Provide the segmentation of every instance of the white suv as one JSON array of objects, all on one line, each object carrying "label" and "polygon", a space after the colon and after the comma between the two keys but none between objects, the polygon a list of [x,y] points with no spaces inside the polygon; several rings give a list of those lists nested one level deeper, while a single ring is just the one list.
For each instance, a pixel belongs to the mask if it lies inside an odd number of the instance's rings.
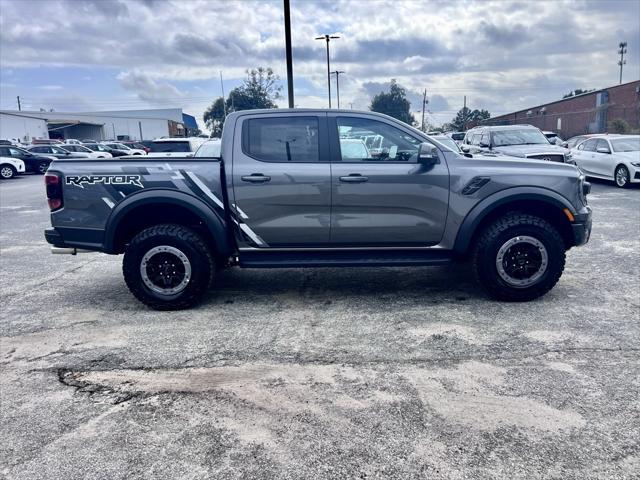
[{"label": "white suv", "polygon": [[163,138],[157,139],[152,142],[150,155],[156,157],[177,157],[192,156],[199,146],[208,141],[208,138],[192,137],[177,137],[173,138]]},{"label": "white suv", "polygon": [[0,157],[0,178],[5,179],[10,179],[17,175],[25,172],[25,165],[22,160],[16,159],[9,157]]}]

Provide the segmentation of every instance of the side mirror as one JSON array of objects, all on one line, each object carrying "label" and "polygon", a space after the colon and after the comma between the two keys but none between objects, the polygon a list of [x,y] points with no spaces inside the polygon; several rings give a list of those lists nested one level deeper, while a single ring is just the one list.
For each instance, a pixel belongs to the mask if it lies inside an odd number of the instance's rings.
[{"label": "side mirror", "polygon": [[609,154],[611,153],[609,149],[604,147],[599,147],[598,149],[597,147],[597,152],[600,153],[605,154]]},{"label": "side mirror", "polygon": [[424,165],[434,165],[439,163],[438,150],[435,146],[427,142],[425,142],[420,145],[418,152],[418,163]]},{"label": "side mirror", "polygon": [[484,148],[489,148],[491,147],[487,144],[483,142],[480,142],[479,145],[479,147]]},{"label": "side mirror", "polygon": [[470,147],[467,145],[464,144],[460,146],[460,149],[465,153],[469,153],[470,151]]},{"label": "side mirror", "polygon": [[561,146],[565,148],[569,148],[568,142],[564,141],[566,142],[562,142]]}]

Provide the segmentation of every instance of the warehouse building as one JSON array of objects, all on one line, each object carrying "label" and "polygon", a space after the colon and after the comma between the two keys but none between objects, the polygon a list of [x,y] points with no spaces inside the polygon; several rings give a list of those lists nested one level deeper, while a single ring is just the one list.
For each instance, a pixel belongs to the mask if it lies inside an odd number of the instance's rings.
[{"label": "warehouse building", "polygon": [[498,125],[529,124],[537,127],[542,130],[554,131],[564,138],[590,133],[602,133],[610,131],[616,120],[622,120],[634,131],[640,129],[640,79],[632,82],[597,90],[549,103],[531,107],[515,112],[495,117],[482,122],[483,125]]},{"label": "warehouse building", "polygon": [[17,139],[27,144],[36,139],[68,139],[66,138],[101,140],[149,140],[165,136],[180,137],[197,131],[197,124],[194,117],[183,113],[181,108],[166,109],[86,112],[48,112],[0,111],[0,139]]}]

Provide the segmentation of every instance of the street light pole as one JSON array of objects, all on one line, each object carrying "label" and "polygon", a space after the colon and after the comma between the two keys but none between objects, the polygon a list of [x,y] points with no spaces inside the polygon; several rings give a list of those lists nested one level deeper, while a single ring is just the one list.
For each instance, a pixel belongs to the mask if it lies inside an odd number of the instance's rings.
[{"label": "street light pole", "polygon": [[337,103],[337,107],[339,110],[340,106],[339,87],[339,75],[345,73],[344,71],[340,71],[337,70],[331,73],[336,75],[336,83]]},{"label": "street light pole", "polygon": [[331,108],[331,87],[330,74],[331,76],[330,67],[330,60],[329,45],[330,39],[337,39],[341,37],[325,34],[314,39],[319,40],[325,40],[326,42],[327,71],[328,93],[328,100],[329,108]]},{"label": "street light pole", "polygon": [[294,108],[293,74],[292,55],[291,29],[290,14],[290,7],[289,0],[284,0],[284,10],[285,32],[285,47],[286,55],[287,73],[288,103],[289,108]]}]

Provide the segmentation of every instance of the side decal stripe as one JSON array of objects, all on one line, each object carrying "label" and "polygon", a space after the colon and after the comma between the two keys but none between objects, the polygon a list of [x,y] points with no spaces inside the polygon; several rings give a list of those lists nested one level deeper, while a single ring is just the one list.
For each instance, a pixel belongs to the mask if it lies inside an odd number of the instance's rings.
[{"label": "side decal stripe", "polygon": [[192,172],[185,172],[190,179],[219,207],[224,210],[225,208],[223,203],[204,183]]}]

